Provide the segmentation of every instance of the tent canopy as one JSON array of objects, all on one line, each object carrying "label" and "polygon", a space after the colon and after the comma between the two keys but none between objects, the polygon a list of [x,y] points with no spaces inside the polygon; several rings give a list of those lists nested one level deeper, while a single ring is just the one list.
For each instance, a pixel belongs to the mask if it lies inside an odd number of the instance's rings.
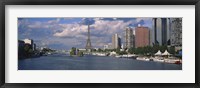
[{"label": "tent canopy", "polygon": [[164,55],[171,55],[166,49],[164,53],[161,54]]},{"label": "tent canopy", "polygon": [[162,54],[160,50],[156,53],[154,54],[156,55],[162,55]]}]

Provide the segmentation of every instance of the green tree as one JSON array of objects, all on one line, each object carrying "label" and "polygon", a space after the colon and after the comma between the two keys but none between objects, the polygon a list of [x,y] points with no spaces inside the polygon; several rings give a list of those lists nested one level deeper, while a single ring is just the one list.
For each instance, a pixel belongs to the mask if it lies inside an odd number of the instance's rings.
[{"label": "green tree", "polygon": [[169,53],[174,55],[175,53],[175,48],[176,47],[172,46],[168,48],[168,51]]},{"label": "green tree", "polygon": [[134,54],[133,53],[135,52],[135,48],[131,47],[132,48],[128,49],[128,53]]},{"label": "green tree", "polygon": [[33,52],[32,48],[31,50],[31,45],[28,45],[28,44],[24,46],[24,51],[25,57],[26,57],[28,58],[32,56]]},{"label": "green tree", "polygon": [[121,53],[120,52],[120,48],[117,48],[116,51],[117,54]]},{"label": "green tree", "polygon": [[102,51],[99,47],[98,52],[102,52]]},{"label": "green tree", "polygon": [[74,47],[72,47],[70,52],[70,56],[75,55],[76,55],[76,48]]},{"label": "green tree", "polygon": [[83,52],[79,51],[78,54],[78,56],[82,57],[83,56]]}]

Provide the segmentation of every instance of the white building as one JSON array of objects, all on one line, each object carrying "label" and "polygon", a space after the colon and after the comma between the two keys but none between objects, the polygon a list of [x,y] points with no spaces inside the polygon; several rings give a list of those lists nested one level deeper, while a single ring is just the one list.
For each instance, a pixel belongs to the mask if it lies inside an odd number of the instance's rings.
[{"label": "white building", "polygon": [[109,45],[104,45],[103,47],[104,51],[105,49],[109,49]]},{"label": "white building", "polygon": [[24,39],[25,44],[28,44],[33,45],[33,40],[29,39]]},{"label": "white building", "polygon": [[118,35],[119,34],[114,34],[112,37],[112,47],[113,49],[120,48],[121,48],[121,40]]},{"label": "white building", "polygon": [[86,49],[77,49],[81,51],[86,51]]},{"label": "white building", "polygon": [[35,45],[32,39],[24,39],[24,43],[26,44],[30,44],[32,49],[35,50],[36,50],[36,43]]}]

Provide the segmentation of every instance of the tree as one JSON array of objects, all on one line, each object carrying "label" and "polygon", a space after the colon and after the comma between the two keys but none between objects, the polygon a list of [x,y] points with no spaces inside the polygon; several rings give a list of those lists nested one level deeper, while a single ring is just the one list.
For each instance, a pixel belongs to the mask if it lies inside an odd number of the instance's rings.
[{"label": "tree", "polygon": [[132,54],[135,52],[135,48],[131,47],[132,48],[128,49],[128,52]]},{"label": "tree", "polygon": [[102,52],[103,51],[99,48],[98,47],[98,52]]},{"label": "tree", "polygon": [[83,52],[79,51],[78,54],[78,56],[81,56],[79,57],[83,56]]},{"label": "tree", "polygon": [[74,47],[72,47],[70,52],[70,56],[75,55],[76,55],[76,48]]},{"label": "tree", "polygon": [[175,53],[175,48],[176,47],[172,46],[171,47],[170,46],[168,50],[169,52],[169,53],[174,55]]},{"label": "tree", "polygon": [[33,52],[32,48],[31,50],[31,45],[27,44],[26,43],[24,47],[24,51],[25,57],[27,57],[28,58],[32,56]]},{"label": "tree", "polygon": [[117,54],[121,53],[120,52],[120,48],[117,48],[116,51]]}]

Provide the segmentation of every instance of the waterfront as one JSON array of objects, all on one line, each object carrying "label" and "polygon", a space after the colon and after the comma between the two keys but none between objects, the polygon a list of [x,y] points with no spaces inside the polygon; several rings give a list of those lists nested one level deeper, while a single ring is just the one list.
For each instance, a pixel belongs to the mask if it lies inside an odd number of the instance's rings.
[{"label": "waterfront", "polygon": [[56,54],[58,55],[54,55],[42,56],[37,58],[21,59],[18,62],[18,70],[182,70],[182,64],[176,65],[178,64],[172,64],[164,63],[149,61],[142,61],[131,58],[120,58],[105,56],[98,56],[86,55],[82,57],[76,57],[78,56],[72,57],[68,55],[60,54]]}]

